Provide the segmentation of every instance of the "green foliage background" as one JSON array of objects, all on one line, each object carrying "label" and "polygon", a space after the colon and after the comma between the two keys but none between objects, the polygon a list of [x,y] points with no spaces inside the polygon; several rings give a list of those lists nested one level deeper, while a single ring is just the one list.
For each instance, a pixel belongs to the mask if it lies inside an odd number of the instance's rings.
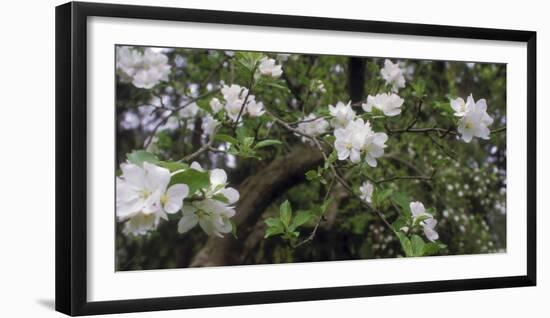
[{"label": "green foliage background", "polygon": [[[350,183],[359,186],[368,177],[378,180],[394,176],[433,175],[431,180],[397,180],[380,184],[375,191],[390,189],[430,208],[439,222],[436,228],[445,247],[439,254],[450,255],[503,252],[506,248],[506,132],[491,135],[490,141],[475,139],[468,144],[451,136],[440,138],[431,134],[390,134],[384,158],[378,159],[378,168],[352,167],[347,175]],[[371,122],[375,131],[384,131],[385,127],[403,128],[415,118],[417,101],[423,100],[417,127],[456,127],[448,97],[467,97],[471,92],[475,99],[486,98],[488,106],[488,112],[495,120],[490,129],[506,127],[506,64],[491,64],[399,59],[407,73],[407,87],[398,93],[405,101],[401,115]],[[151,90],[140,89],[118,80],[116,85],[117,143],[117,168],[131,150],[141,149],[149,133],[141,107],[151,103],[155,96],[161,96],[175,106],[185,96],[200,96],[222,82],[229,84],[233,83],[248,87],[249,74],[234,62],[234,58],[220,50],[182,49],[165,50],[173,67],[169,82],[163,82]],[[294,249],[279,236],[262,239],[247,253],[244,264],[341,260],[396,257],[403,255],[397,237],[373,214],[365,211],[356,198],[343,195],[338,200],[337,213],[329,228],[321,225],[313,240]],[[284,77],[256,87],[254,94],[270,110],[290,122],[309,112],[326,113],[327,105],[350,100],[350,57],[293,54],[283,62]],[[208,238],[198,227],[183,235],[177,232],[177,221],[161,223],[157,231],[140,238],[122,235],[122,224],[118,224],[116,240],[117,270],[132,270],[186,267]],[[206,154],[197,159],[204,167],[226,169],[231,186],[237,187],[246,177],[256,174],[269,162],[302,143],[296,136],[276,127],[269,128],[269,117],[249,119],[237,131],[238,136],[255,136],[259,141],[268,137],[282,141],[282,146],[262,148],[258,153],[260,159],[237,157],[232,165],[225,154]],[[198,148],[204,141],[200,130],[201,118],[181,120],[179,128],[172,132],[164,131],[158,134],[157,153],[162,159],[178,159]],[[320,180],[309,181],[305,180],[283,193],[265,210],[262,220],[279,214],[279,204],[287,199],[295,213],[303,211],[317,212],[322,204],[325,189]],[[363,99],[385,89],[379,72],[385,58],[364,58]],[[389,221],[394,221],[399,214],[390,201],[384,201],[379,207]],[[300,237],[307,237],[317,222],[310,220],[299,228]],[[122,124],[129,115],[139,119],[140,125],[129,129]],[[327,93],[315,92],[311,90],[314,80],[322,80]],[[198,102],[200,107],[207,107],[210,97]],[[265,53],[275,59],[277,54]],[[261,221],[257,226],[266,228]]]}]

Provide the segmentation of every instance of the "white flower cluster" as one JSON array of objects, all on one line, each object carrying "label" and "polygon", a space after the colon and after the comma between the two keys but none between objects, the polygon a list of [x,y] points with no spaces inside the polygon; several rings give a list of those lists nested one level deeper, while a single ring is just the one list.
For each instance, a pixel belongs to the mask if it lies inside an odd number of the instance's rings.
[{"label": "white flower cluster", "polygon": [[143,53],[126,46],[121,47],[117,47],[116,54],[116,67],[123,81],[131,82],[135,87],[149,89],[153,87],[161,81],[167,81],[172,68],[168,63],[168,58],[164,53],[156,52],[149,48],[145,48]]},{"label": "white flower cluster", "polygon": [[[248,89],[235,84],[229,85],[231,86],[224,85],[221,90],[224,101],[221,101],[217,98],[213,98],[210,102],[210,106],[214,114],[218,113],[220,110],[225,109],[228,117],[234,122],[238,119],[239,121],[246,115],[253,117],[257,117],[262,116],[265,112],[263,103],[255,101],[255,96],[249,93]],[[246,98],[246,105],[243,107]],[[238,117],[240,112],[240,118]]]},{"label": "white flower cluster", "polygon": [[122,176],[116,178],[116,214],[119,221],[126,221],[124,229],[124,233],[128,234],[139,235],[145,234],[150,230],[155,229],[161,218],[167,220],[167,214],[173,214],[177,212],[181,209],[183,203],[183,199],[189,195],[189,187],[184,184],[177,184],[167,187],[170,181],[171,175],[168,169],[144,162],[143,167],[130,163],[121,164]]},{"label": "white flower cluster", "polygon": [[392,61],[386,58],[384,62],[384,67],[380,70],[381,75],[388,85],[392,87],[392,92],[398,92],[399,88],[405,88],[405,80],[402,69],[400,68],[398,63],[392,63]]},{"label": "white flower cluster", "polygon": [[483,139],[489,139],[490,131],[488,127],[493,123],[493,118],[488,115],[487,111],[487,104],[485,99],[481,99],[476,102],[471,94],[468,97],[466,102],[461,98],[459,97],[451,101],[451,108],[455,111],[454,116],[461,117],[459,121],[457,130],[461,134],[461,138],[468,144],[474,136]]},{"label": "white flower cluster", "polygon": [[382,93],[375,96],[368,95],[367,102],[362,104],[362,107],[365,112],[372,112],[373,108],[375,108],[383,112],[384,115],[390,117],[398,115],[401,113],[401,107],[404,103],[404,99],[400,98],[397,94],[393,93],[392,94],[386,93]]},{"label": "white flower cluster", "polygon": [[[310,114],[302,118],[296,129],[300,132],[307,135],[314,136],[318,136],[322,134],[326,133],[329,127],[329,123],[325,119],[314,114],[310,112]],[[309,138],[302,136],[302,142],[312,142]]]},{"label": "white flower cluster", "polygon": [[435,220],[431,214],[427,213],[425,207],[421,202],[416,201],[410,203],[410,207],[412,214],[413,218],[413,222],[420,217],[427,217],[426,219],[420,222],[420,224],[423,228],[424,233],[427,239],[433,242],[439,238],[438,234],[434,229],[437,224],[437,220]]},{"label": "white flower cluster", "polygon": [[339,101],[335,106],[331,105],[328,106],[330,114],[333,118],[331,119],[330,124],[335,128],[343,128],[347,126],[349,122],[353,120],[356,115],[355,111],[351,108],[351,102],[348,102],[348,104],[344,104],[343,102]]},{"label": "white flower cluster", "polygon": [[336,128],[334,132],[335,139],[334,146],[338,154],[338,160],[345,160],[349,158],[352,162],[356,163],[361,161],[361,157],[364,156],[364,160],[372,167],[377,167],[377,158],[381,157],[384,153],[385,143],[389,137],[385,133],[375,132],[373,131],[369,122],[364,122],[363,119],[359,118],[348,123],[345,128]]},{"label": "white flower cluster", "polygon": [[276,61],[274,59],[270,59],[270,58],[265,57],[260,60],[260,63],[258,67],[258,68],[261,74],[264,75],[270,76],[274,78],[277,78],[281,76],[283,72],[282,70],[282,66],[280,65],[276,65]]},{"label": "white flower cluster", "polygon": [[[185,204],[182,209],[183,215],[178,224],[178,233],[184,233],[188,231],[198,224],[204,232],[211,236],[223,237],[223,234],[228,233],[232,231],[232,224],[229,219],[235,215],[235,210],[232,204],[236,203],[239,199],[239,192],[235,189],[227,186],[227,173],[222,169],[214,169],[210,171],[210,187],[201,190],[204,195],[204,199],[193,201],[189,204]],[[193,162],[190,168],[200,171],[204,171],[202,167],[197,162]]]},{"label": "white flower cluster", "polygon": [[374,189],[374,188],[373,184],[367,181],[365,182],[363,182],[359,189],[360,193],[360,198],[364,201],[368,203],[372,203],[372,197]]},{"label": "white flower cluster", "polygon": [[327,91],[325,87],[323,82],[320,80],[314,80],[312,83],[312,89],[310,89],[314,92],[318,92],[322,94],[326,93]]},{"label": "white flower cluster", "polygon": [[[238,201],[239,197],[238,191],[232,188],[226,188],[227,176],[223,169],[214,169],[209,172],[210,178],[210,187],[200,190],[205,196],[184,205],[184,199],[193,194],[189,192],[189,187],[185,184],[175,184],[168,187],[172,175],[168,169],[149,163],[144,161],[143,166],[130,163],[121,164],[122,175],[116,179],[116,214],[119,222],[125,222],[123,232],[127,235],[144,235],[157,227],[161,219],[168,220],[167,214],[175,214],[181,210],[183,214],[178,224],[178,231],[183,234],[192,228],[198,223],[208,235],[222,236],[222,233],[230,233],[233,226],[229,220],[236,212],[231,205]],[[190,168],[200,171],[204,171],[198,163],[193,162]]]}]

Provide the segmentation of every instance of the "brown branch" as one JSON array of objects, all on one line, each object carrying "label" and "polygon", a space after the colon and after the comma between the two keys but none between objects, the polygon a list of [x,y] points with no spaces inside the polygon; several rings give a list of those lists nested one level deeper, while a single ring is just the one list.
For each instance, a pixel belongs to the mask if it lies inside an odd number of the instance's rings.
[{"label": "brown branch", "polygon": [[[238,187],[238,191],[243,194],[236,207],[237,212],[232,219],[237,227],[237,236],[242,237],[248,237],[254,230],[254,226],[268,206],[280,195],[289,188],[305,180],[305,172],[318,166],[323,160],[321,155],[310,147],[299,146],[294,148],[288,155],[279,156],[261,169],[257,173],[246,178]],[[244,248],[242,239],[237,240],[227,234],[224,238],[211,237],[193,258],[189,266],[194,267],[226,265],[242,265],[240,257]]]},{"label": "brown branch", "polygon": [[400,180],[413,180],[430,181],[434,178],[436,171],[435,169],[431,176],[395,176],[387,178],[374,181],[373,182],[377,184],[380,184],[393,181]]},{"label": "brown branch", "polygon": [[[385,126],[389,134],[410,133],[424,133],[435,132],[439,134],[441,138],[449,134],[454,135],[458,135],[458,132],[451,127],[447,128],[448,129],[443,128],[433,127],[420,128],[416,128],[392,129],[388,127],[390,126]],[[495,133],[499,133],[506,130],[506,127],[500,127],[490,131],[491,134]]]},{"label": "brown branch", "polygon": [[414,126],[417,122],[421,114],[422,105],[423,101],[424,100],[420,99],[419,100],[417,104],[417,110],[416,114],[414,118],[408,126],[407,124],[407,129],[410,129],[414,127]]},{"label": "brown branch", "polygon": [[234,124],[233,129],[234,130],[235,130],[243,113],[250,95],[253,89],[254,80],[254,76],[256,71],[257,65],[255,65],[251,72],[251,76],[249,82],[249,88],[246,95]]},{"label": "brown branch", "polygon": [[192,153],[182,158],[181,161],[186,162],[192,161],[203,153],[207,151],[211,150],[213,142],[214,142],[214,137],[217,131],[217,128],[212,134],[209,139],[210,140],[199,148],[199,149]]}]

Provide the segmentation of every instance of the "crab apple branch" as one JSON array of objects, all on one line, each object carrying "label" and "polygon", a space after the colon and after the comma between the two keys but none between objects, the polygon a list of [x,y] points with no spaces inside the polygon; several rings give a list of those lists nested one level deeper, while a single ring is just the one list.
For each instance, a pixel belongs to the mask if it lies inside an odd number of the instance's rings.
[{"label": "crab apple branch", "polygon": [[[144,148],[146,149],[152,141],[158,130],[161,127],[167,122],[169,118],[177,114],[181,110],[198,101],[208,97],[217,93],[221,90],[219,89],[215,89],[199,96],[188,101],[182,105],[172,109],[168,109],[168,115],[167,115],[157,123],[146,140],[144,144]],[[161,100],[163,99],[159,98]]]}]

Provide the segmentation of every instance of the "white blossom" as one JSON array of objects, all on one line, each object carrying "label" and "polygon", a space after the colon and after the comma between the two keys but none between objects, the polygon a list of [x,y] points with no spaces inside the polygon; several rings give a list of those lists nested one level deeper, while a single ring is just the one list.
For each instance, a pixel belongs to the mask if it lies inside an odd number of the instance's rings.
[{"label": "white blossom", "polygon": [[327,92],[326,87],[325,89],[324,83],[320,80],[315,80],[313,83],[313,90],[324,94],[325,93]]},{"label": "white blossom", "polygon": [[130,218],[124,225],[122,232],[126,235],[135,235],[133,236],[145,235],[149,232],[157,228],[158,224],[159,224],[160,218],[157,214],[152,214],[138,213]]},{"label": "white blossom", "polygon": [[178,224],[178,233],[184,233],[188,231],[198,224],[207,235],[214,236],[223,237],[223,235],[232,231],[232,224],[229,219],[235,215],[235,211],[233,207],[228,206],[219,201],[211,199],[206,199],[199,201],[195,201],[190,204],[183,207],[183,215]]},{"label": "white blossom", "polygon": [[352,121],[344,128],[339,128],[334,131],[334,135],[336,138],[334,145],[337,152],[339,160],[345,160],[349,157],[350,160],[355,163],[361,161],[361,155],[364,154],[364,160],[372,167],[376,167],[377,163],[376,159],[380,157],[384,154],[385,143],[389,137],[384,133],[377,133],[372,130],[369,122],[364,122],[362,118],[355,119],[357,120]]},{"label": "white blossom", "polygon": [[213,116],[208,115],[202,119],[202,129],[204,134],[208,136],[212,136],[219,125],[221,123],[212,117]]},{"label": "white blossom", "polygon": [[181,118],[193,118],[198,114],[200,109],[196,103],[193,103],[186,105],[189,102],[185,101],[180,102],[180,107],[184,107],[178,112]]},{"label": "white blossom", "polygon": [[402,71],[398,63],[392,63],[392,61],[386,58],[384,62],[384,66],[380,72],[382,76],[386,83],[392,87],[392,92],[398,92],[399,88],[405,88],[405,79]]},{"label": "white blossom", "polygon": [[372,133],[369,123],[367,126],[361,118],[357,119],[357,120],[349,122],[345,128],[339,128],[334,131],[335,140],[334,147],[337,152],[339,160],[345,160],[349,157],[352,162],[356,163],[361,160],[361,153],[366,135]]},{"label": "white blossom", "polygon": [[[229,219],[235,215],[235,210],[232,205],[239,200],[239,194],[237,190],[233,188],[227,187],[227,173],[222,169],[214,169],[210,171],[210,185],[207,189],[202,189],[205,197],[205,199],[198,201],[194,201],[189,204],[184,205],[182,209],[183,215],[178,224],[178,232],[183,233],[188,231],[198,224],[208,235],[222,237],[224,233],[229,233],[232,229],[232,225]],[[193,162],[190,168],[200,171],[205,171],[198,162]]]},{"label": "white blossom", "polygon": [[388,139],[388,136],[384,133],[372,133],[366,136],[362,149],[363,149],[365,153],[365,162],[372,167],[377,167],[377,158],[381,157],[384,153],[384,148],[386,147],[385,143]]},{"label": "white blossom", "polygon": [[116,179],[116,211],[117,217],[121,220],[126,219],[138,213],[150,214],[158,211],[158,207],[156,203],[160,196],[160,188],[165,188],[170,179],[170,174],[168,170],[146,162],[143,162],[143,168],[137,165],[129,163],[125,163],[121,164],[122,175]]},{"label": "white blossom", "polygon": [[[119,221],[124,221],[130,218],[129,232],[134,233],[142,233],[144,228],[151,228],[153,224],[158,223],[158,218],[168,219],[166,213],[172,214],[177,212],[182,208],[183,200],[189,193],[189,187],[184,184],[176,184],[168,187],[171,176],[169,170],[144,161],[143,167],[130,163],[125,163],[121,165],[122,175],[116,179],[116,214]],[[144,217],[144,215],[154,215],[154,217]]]},{"label": "white blossom", "polygon": [[222,86],[221,91],[225,101],[230,102],[238,100],[243,100],[244,98],[248,93],[248,89],[239,85],[235,84],[233,84],[229,86],[225,85]]},{"label": "white blossom", "polygon": [[223,110],[224,105],[222,104],[218,98],[212,98],[212,99],[209,104],[213,114],[214,114],[218,113],[222,108]]},{"label": "white blossom", "polygon": [[264,114],[265,112],[264,107],[262,102],[256,102],[255,99],[251,99],[253,100],[248,101],[246,107],[247,114],[251,117],[258,117]]},{"label": "white blossom", "polygon": [[370,203],[372,202],[372,196],[374,188],[371,182],[366,181],[368,182],[362,182],[364,183],[360,186],[359,190],[361,194],[360,196],[363,201]]},{"label": "white blossom", "polygon": [[[455,109],[455,115],[459,114],[463,116],[459,120],[457,129],[464,141],[468,143],[472,140],[473,137],[477,137],[483,139],[489,139],[490,131],[488,127],[493,123],[493,118],[488,115],[487,111],[487,104],[485,99],[481,99],[475,102],[472,95],[470,95],[467,100],[467,101],[462,109],[460,101],[454,100],[455,103],[451,102],[451,106]],[[462,115],[462,110],[464,110],[464,114]]]},{"label": "white blossom", "polygon": [[281,65],[276,65],[276,61],[275,60],[270,58],[265,57],[260,60],[259,69],[261,74],[273,77],[273,78],[277,78],[281,76],[283,72],[282,69]]},{"label": "white blossom", "polygon": [[[329,123],[325,119],[315,114],[311,113],[300,120],[303,121],[299,123],[296,129],[301,132],[307,135],[313,136],[317,136],[326,133],[329,127]],[[302,141],[309,141],[308,138],[302,136]]]},{"label": "white blossom", "polygon": [[459,97],[455,99],[451,99],[450,103],[452,108],[455,112],[454,115],[458,117],[464,117],[469,110],[473,107],[475,103],[473,103],[473,98],[468,98],[467,100],[468,102],[466,103],[463,98]]},{"label": "white blossom", "polygon": [[420,222],[420,224],[423,228],[424,233],[427,239],[433,242],[439,238],[439,234],[435,231],[435,227],[437,224],[437,220],[435,220],[431,214],[427,213],[424,206],[421,202],[416,201],[410,203],[410,207],[414,221],[420,217],[427,217],[426,219]]},{"label": "white blossom", "polygon": [[123,47],[117,47],[116,61],[116,65],[123,80],[131,83],[138,88],[150,89],[161,81],[167,81],[172,68],[168,63],[168,57],[164,54],[160,52],[156,52],[149,48],[145,48],[143,53],[124,45]]},{"label": "white blossom", "polygon": [[385,116],[395,116],[401,114],[401,107],[405,101],[396,94],[381,93],[374,96],[369,95],[367,98],[367,102],[362,104],[363,110],[367,112],[372,112],[373,107],[378,109],[383,112]]},{"label": "white blossom", "polygon": [[262,116],[265,112],[263,103],[256,100],[254,95],[250,94],[248,89],[235,84],[229,85],[223,85],[221,91],[225,102],[220,102],[217,98],[213,98],[210,103],[213,112],[216,113],[223,108],[224,108],[228,117],[233,121],[240,121],[244,116],[257,117]]},{"label": "white blossom", "polygon": [[339,101],[335,106],[331,105],[328,106],[330,113],[333,117],[330,122],[334,128],[343,128],[351,121],[355,118],[355,112],[351,106],[351,102],[348,102],[348,104],[344,104],[343,102]]},{"label": "white blossom", "polygon": [[[248,89],[235,84],[229,85],[231,86],[223,85],[221,91],[225,101],[224,107],[229,118],[234,122],[238,119],[239,121],[246,115],[253,117],[261,116],[264,112],[263,103],[255,101],[255,96],[249,93]],[[251,113],[248,113],[250,109]],[[245,104],[246,99],[246,106]]]},{"label": "white blossom", "polygon": [[246,115],[246,107],[243,107],[243,103],[244,102],[239,99],[231,101],[227,101],[225,105],[225,109],[228,116],[233,122],[238,121],[236,120],[241,121],[244,115]]},{"label": "white blossom", "polygon": [[[210,171],[210,186],[203,190],[204,194],[206,198],[214,198],[218,195],[223,195],[227,200],[228,204],[232,204],[239,200],[239,192],[235,189],[230,187],[226,187],[227,183],[227,176],[226,172],[222,169],[214,169]],[[204,172],[204,170],[199,163],[195,161],[189,166],[193,169],[199,171]]]}]

